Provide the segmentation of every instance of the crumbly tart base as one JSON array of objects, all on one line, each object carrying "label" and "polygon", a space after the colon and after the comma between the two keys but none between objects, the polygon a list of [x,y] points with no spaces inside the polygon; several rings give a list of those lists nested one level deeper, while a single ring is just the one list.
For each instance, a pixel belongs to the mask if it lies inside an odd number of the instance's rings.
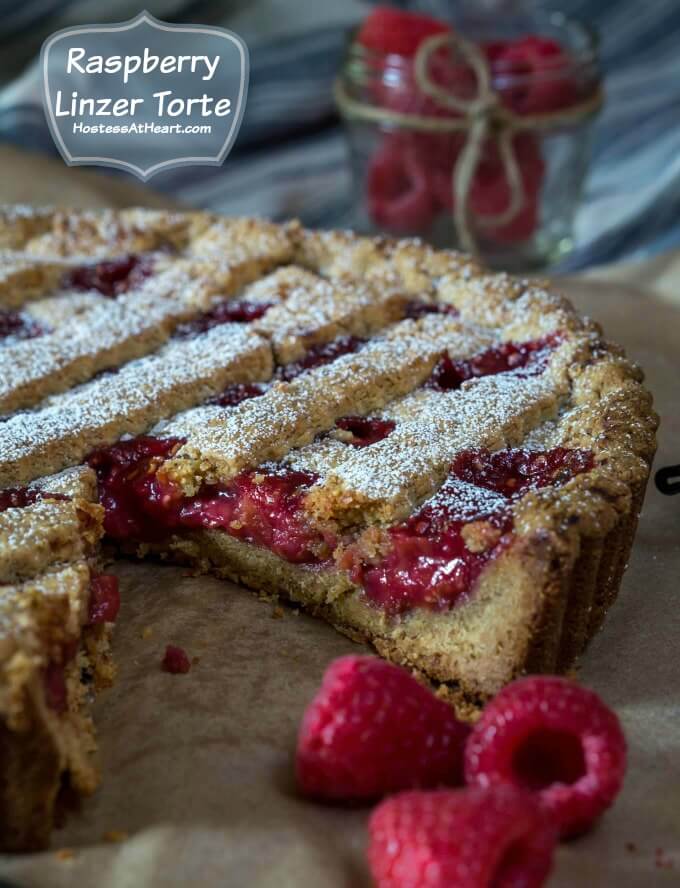
[{"label": "crumbly tart base", "polygon": [[480,706],[506,684],[522,674],[566,672],[574,668],[614,602],[629,557],[644,492],[643,483],[630,511],[621,515],[603,540],[583,538],[559,559],[552,558],[550,541],[534,539],[515,545],[488,566],[476,586],[471,600],[444,613],[421,608],[393,617],[367,603],[361,589],[351,582],[345,571],[291,564],[268,550],[239,541],[219,531],[197,531],[159,545],[144,545],[135,553],[191,566],[200,572],[208,572],[295,605],[324,620],[355,641],[371,645],[383,657],[415,671],[455,706],[461,717],[476,717]]},{"label": "crumbly tart base", "polygon": [[[522,672],[568,671],[598,629],[616,595],[628,558],[655,448],[656,418],[639,369],[546,284],[487,272],[468,257],[415,242],[362,238],[347,232],[310,233],[298,225],[141,210],[97,213],[15,207],[0,211],[0,307],[44,328],[38,338],[6,338],[0,350],[0,489],[54,484],[48,477],[82,463],[91,451],[132,435],[178,436],[183,442],[157,472],[187,496],[267,464],[316,477],[303,504],[309,525],[343,541],[322,566],[302,566],[218,530],[193,530],[138,551],[183,561],[301,605],[393,660],[420,672],[463,709],[476,705]],[[51,499],[0,514],[0,849],[43,847],[49,835],[55,799],[65,773],[78,792],[90,792],[97,782],[90,755],[93,742],[81,669],[105,683],[111,679],[107,626],[86,627],[87,587],[103,523],[90,469],[74,468],[81,490],[68,489],[69,502]],[[508,448],[585,450],[593,455],[593,467],[560,485],[530,490],[512,501],[512,543],[487,563],[474,586],[450,608],[436,611],[418,605],[396,616],[368,603],[363,592],[340,567],[353,547],[375,556],[388,528],[403,522],[439,491],[456,456],[463,450],[498,451]],[[469,376],[453,392],[427,387],[443,353],[463,363],[500,345],[550,342],[539,374],[498,371]],[[59,715],[45,705],[43,672],[64,647],[78,642],[79,654],[66,664],[67,710]],[[389,420],[394,429],[385,439],[356,450],[335,424],[350,414]],[[137,268],[114,294],[83,283],[83,267],[118,256]],[[276,373],[304,360],[310,349],[331,345],[344,337],[356,343],[333,360],[292,377]],[[199,324],[228,301],[246,304],[252,319],[206,327]],[[228,409],[214,400],[232,386],[265,386],[265,392]]]},{"label": "crumbly tart base", "polygon": [[[0,851],[24,851],[47,846],[60,794],[70,788],[79,795],[92,793],[100,781],[94,755],[96,750],[95,731],[89,711],[94,691],[111,684],[115,675],[110,649],[112,624],[86,625],[91,576],[97,565],[97,549],[102,529],[103,510],[96,502],[96,481],[91,470],[79,468],[42,481],[39,486],[47,498],[50,493],[71,497],[68,501],[46,499],[21,511],[23,539],[14,552],[17,556],[24,547],[26,557],[18,558],[22,572],[34,575],[5,584],[0,592]],[[45,548],[41,547],[45,506],[59,507],[65,514],[51,525],[50,550],[56,559],[48,563]],[[48,701],[46,673],[50,666],[62,670],[59,681],[60,705],[58,713]],[[0,517],[10,520],[20,510],[8,509]],[[69,561],[61,560],[67,553],[73,557]]]}]

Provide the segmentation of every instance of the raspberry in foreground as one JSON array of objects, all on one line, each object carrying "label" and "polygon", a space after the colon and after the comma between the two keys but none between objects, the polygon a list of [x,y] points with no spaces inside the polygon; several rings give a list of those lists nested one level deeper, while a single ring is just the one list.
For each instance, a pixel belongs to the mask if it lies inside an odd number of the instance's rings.
[{"label": "raspberry in foreground", "polygon": [[618,718],[593,692],[565,678],[536,676],[518,680],[504,688],[486,707],[470,736],[465,750],[465,775],[468,783],[488,787],[506,782],[535,793],[544,807],[550,814],[563,838],[575,836],[586,831],[613,802],[622,785],[626,766],[626,743]]},{"label": "raspberry in foreground", "polygon": [[374,799],[403,789],[457,785],[462,782],[462,759],[464,743],[470,729],[455,717],[452,709],[423,686],[404,669],[373,657],[352,655],[336,659],[326,671],[321,688],[304,715],[298,739],[296,767],[298,787],[306,795],[327,800],[344,801]]},{"label": "raspberry in foreground", "polygon": [[550,873],[556,837],[554,829],[532,796],[508,786],[486,790],[478,788],[403,793],[385,801],[373,812],[369,825],[370,841],[368,853],[369,863],[377,888],[488,888],[539,888]]},{"label": "raspberry in foreground", "polygon": [[191,667],[191,663],[187,654],[183,648],[167,644],[165,654],[161,663],[162,670],[174,674],[181,674],[188,673]]}]

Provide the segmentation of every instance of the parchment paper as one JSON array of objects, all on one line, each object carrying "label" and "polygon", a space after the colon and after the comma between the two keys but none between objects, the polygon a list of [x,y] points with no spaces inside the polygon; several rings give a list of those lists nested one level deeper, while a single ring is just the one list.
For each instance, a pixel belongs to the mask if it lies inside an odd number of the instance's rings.
[{"label": "parchment paper", "polygon": [[[366,809],[344,810],[312,804],[296,797],[291,766],[296,730],[304,707],[318,686],[324,668],[336,656],[361,649],[320,622],[260,600],[251,593],[215,579],[190,577],[177,568],[145,564],[118,564],[124,599],[114,641],[120,676],[115,687],[101,695],[95,707],[103,772],[103,787],[54,835],[53,850],[39,855],[0,859],[0,874],[22,886],[99,886],[103,888],[198,886],[254,886],[258,888],[337,888],[370,884],[364,862]],[[559,849],[552,887],[679,885],[680,879],[680,498],[664,498],[650,485],[631,563],[619,600],[583,662],[582,678],[616,708],[623,721],[630,745],[630,763],[625,788],[617,804],[592,835]],[[564,281],[563,290],[583,309],[603,323],[609,337],[621,342],[644,367],[663,420],[657,466],[680,462],[680,311],[622,283]],[[173,676],[161,672],[159,665],[166,643],[179,644],[197,659],[189,674]],[[104,839],[112,831],[130,836],[119,843]]]}]

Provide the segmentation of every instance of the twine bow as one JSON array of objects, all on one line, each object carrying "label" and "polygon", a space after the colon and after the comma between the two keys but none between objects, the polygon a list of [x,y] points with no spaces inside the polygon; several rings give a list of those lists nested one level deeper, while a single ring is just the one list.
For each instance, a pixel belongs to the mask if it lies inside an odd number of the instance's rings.
[{"label": "twine bow", "polygon": [[[504,105],[493,86],[489,67],[479,47],[459,36],[447,33],[434,35],[421,42],[414,58],[414,79],[419,89],[439,106],[447,110],[456,112],[461,116],[444,118],[396,111],[360,101],[349,96],[341,79],[336,80],[334,90],[336,104],[346,117],[432,133],[467,132],[467,139],[453,167],[451,184],[454,201],[453,220],[461,247],[472,254],[478,251],[470,220],[469,195],[486,141],[495,138],[510,197],[507,207],[501,213],[480,215],[475,222],[480,227],[493,229],[511,222],[525,205],[526,197],[522,177],[514,147],[514,135],[523,130],[543,130],[576,122],[595,113],[602,104],[602,94],[599,88],[583,101],[561,110],[531,115],[518,115]],[[474,99],[464,99],[454,95],[431,79],[429,69],[431,57],[444,45],[450,45],[468,62],[476,77],[477,89]]]}]

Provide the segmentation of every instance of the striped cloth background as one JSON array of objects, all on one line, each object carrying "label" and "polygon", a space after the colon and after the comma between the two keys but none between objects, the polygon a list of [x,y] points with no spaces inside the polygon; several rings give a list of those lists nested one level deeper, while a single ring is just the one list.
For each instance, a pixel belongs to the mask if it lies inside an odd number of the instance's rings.
[{"label": "striped cloth background", "polygon": [[[371,4],[357,0],[234,0],[208,3],[182,0],[150,0],[144,6],[161,20],[217,23],[239,32],[251,49],[251,84],[244,122],[234,149],[222,168],[200,167],[174,169],[154,178],[151,184],[188,204],[231,214],[258,214],[278,219],[298,215],[307,225],[327,227],[351,224],[350,178],[344,137],[333,108],[331,84],[341,59],[346,31],[364,16]],[[588,21],[601,33],[601,53],[606,79],[606,106],[597,124],[591,171],[576,226],[577,248],[565,265],[571,269],[623,259],[639,259],[680,244],[680,1],[670,0],[561,0],[541,6],[561,9]],[[140,4],[124,0],[65,2],[58,0],[0,0],[0,139],[35,150],[56,153],[44,119],[40,96],[37,57],[42,40],[59,27],[87,22],[125,20],[140,10]],[[471,0],[432,0],[408,4],[445,14]],[[474,0],[476,8],[486,5],[497,10],[521,5],[520,0]]]}]

